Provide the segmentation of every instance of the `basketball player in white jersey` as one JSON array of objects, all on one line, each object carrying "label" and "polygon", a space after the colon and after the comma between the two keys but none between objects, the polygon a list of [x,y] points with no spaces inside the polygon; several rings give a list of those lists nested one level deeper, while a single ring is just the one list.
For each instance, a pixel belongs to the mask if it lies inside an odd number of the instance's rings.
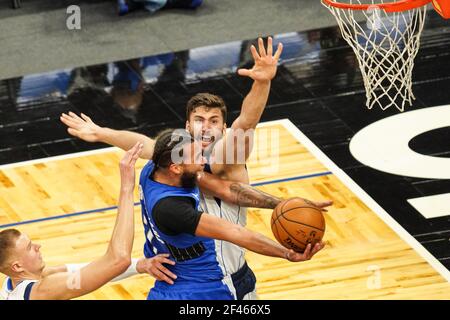
[{"label": "basketball player in white jersey", "polygon": [[[221,97],[207,93],[201,93],[194,96],[188,101],[186,111],[186,128],[196,139],[201,140],[205,155],[209,163],[205,167],[205,171],[221,178],[244,184],[249,184],[249,177],[245,162],[232,161],[227,163],[226,159],[235,159],[241,157],[238,153],[243,148],[244,152],[243,159],[247,160],[251,152],[253,132],[259,121],[267,102],[272,80],[276,74],[278,60],[282,51],[282,43],[278,44],[277,51],[273,55],[272,38],[268,37],[267,51],[262,39],[258,39],[258,52],[255,47],[251,45],[251,52],[254,59],[254,65],[252,69],[239,69],[238,73],[242,76],[247,76],[254,80],[251,90],[244,99],[239,117],[232,123],[231,130],[227,130],[226,120],[227,114],[227,108]],[[103,142],[127,150],[138,141],[144,141],[144,148],[141,157],[147,159],[151,159],[153,154],[154,140],[141,134],[133,132],[116,130],[98,126],[87,116],[82,113],[81,118],[72,112],[61,115],[61,121],[68,126],[68,133],[89,142]],[[216,241],[217,256],[224,275],[231,275],[234,281],[238,299],[256,299],[255,285],[256,281],[254,274],[248,267],[245,260],[245,253],[243,249],[231,243],[222,241]],[[245,227],[247,214],[246,208],[227,202],[221,201],[206,192],[200,180],[199,185],[201,193],[201,206],[204,211]],[[235,133],[240,129],[251,138],[245,140],[245,148],[235,143]],[[332,201],[314,202],[321,208],[331,205]]]},{"label": "basketball player in white jersey", "polygon": [[174,262],[168,259],[168,255],[160,255],[150,259],[131,259],[134,235],[134,205],[133,192],[135,184],[135,163],[139,156],[143,145],[138,143],[127,152],[120,162],[121,186],[117,216],[111,239],[105,254],[89,264],[72,264],[55,267],[46,267],[40,252],[40,245],[32,242],[27,235],[15,229],[7,229],[0,232],[0,272],[7,276],[0,291],[0,300],[38,300],[71,299],[87,294],[99,288],[110,281],[117,281],[138,273],[148,273],[155,275],[157,279],[165,281],[164,277],[161,277],[159,271],[154,274],[155,264],[160,264],[157,268],[162,270],[169,276],[174,277],[161,264],[174,264]]}]

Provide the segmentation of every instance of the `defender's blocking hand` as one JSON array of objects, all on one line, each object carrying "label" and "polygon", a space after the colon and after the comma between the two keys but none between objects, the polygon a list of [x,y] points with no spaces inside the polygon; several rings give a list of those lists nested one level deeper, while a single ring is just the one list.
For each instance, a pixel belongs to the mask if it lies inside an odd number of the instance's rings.
[{"label": "defender's blocking hand", "polygon": [[277,50],[273,56],[273,47],[272,43],[273,41],[271,37],[268,37],[267,51],[266,52],[262,38],[258,39],[259,54],[254,45],[252,45],[250,49],[255,63],[252,69],[239,69],[238,74],[242,76],[246,76],[251,78],[256,81],[269,81],[273,79],[276,74],[278,61],[283,49],[282,43],[278,44]]}]

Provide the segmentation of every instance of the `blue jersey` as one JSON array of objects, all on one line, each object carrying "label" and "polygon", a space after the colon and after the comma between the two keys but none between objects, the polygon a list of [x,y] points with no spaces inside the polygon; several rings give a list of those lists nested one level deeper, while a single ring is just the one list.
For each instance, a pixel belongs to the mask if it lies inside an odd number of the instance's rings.
[{"label": "blue jersey", "polygon": [[[155,165],[150,161],[144,167],[140,176],[140,194],[142,213],[142,217],[146,238],[144,253],[147,258],[163,253],[169,253],[176,262],[174,266],[165,266],[178,276],[173,286],[157,280],[154,287],[149,294],[149,298],[164,299],[204,299],[208,298],[215,299],[234,299],[233,294],[223,282],[224,275],[217,259],[214,239],[201,237],[185,233],[176,235],[167,235],[158,228],[153,218],[152,211],[156,203],[163,198],[172,197],[190,197],[199,209],[199,188],[184,188],[171,186],[159,183],[150,178]],[[192,294],[198,291],[198,295]]]}]

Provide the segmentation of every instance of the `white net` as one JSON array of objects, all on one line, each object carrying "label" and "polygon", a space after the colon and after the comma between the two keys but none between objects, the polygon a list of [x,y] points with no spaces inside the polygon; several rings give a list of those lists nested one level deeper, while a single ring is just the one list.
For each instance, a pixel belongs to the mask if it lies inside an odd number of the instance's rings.
[{"label": "white net", "polygon": [[411,106],[415,98],[412,91],[412,74],[415,58],[420,45],[420,37],[424,24],[426,12],[426,6],[401,12],[387,12],[375,5],[388,1],[378,0],[347,0],[339,2],[350,4],[370,4],[369,10],[340,9],[323,3],[335,16],[344,38],[353,49],[357,57],[364,82],[367,97],[366,106],[370,109],[377,105],[384,110],[393,106],[397,107],[400,111],[404,111],[405,106]]}]

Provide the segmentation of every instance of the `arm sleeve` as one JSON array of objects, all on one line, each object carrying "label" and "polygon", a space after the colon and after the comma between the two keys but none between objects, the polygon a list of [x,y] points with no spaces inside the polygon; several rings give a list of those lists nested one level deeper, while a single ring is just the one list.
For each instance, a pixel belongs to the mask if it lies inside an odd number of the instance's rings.
[{"label": "arm sleeve", "polygon": [[195,207],[194,200],[188,197],[168,197],[162,199],[157,202],[152,211],[153,218],[157,227],[163,232],[168,235],[174,236],[183,233],[194,235],[200,219],[201,213]]}]

